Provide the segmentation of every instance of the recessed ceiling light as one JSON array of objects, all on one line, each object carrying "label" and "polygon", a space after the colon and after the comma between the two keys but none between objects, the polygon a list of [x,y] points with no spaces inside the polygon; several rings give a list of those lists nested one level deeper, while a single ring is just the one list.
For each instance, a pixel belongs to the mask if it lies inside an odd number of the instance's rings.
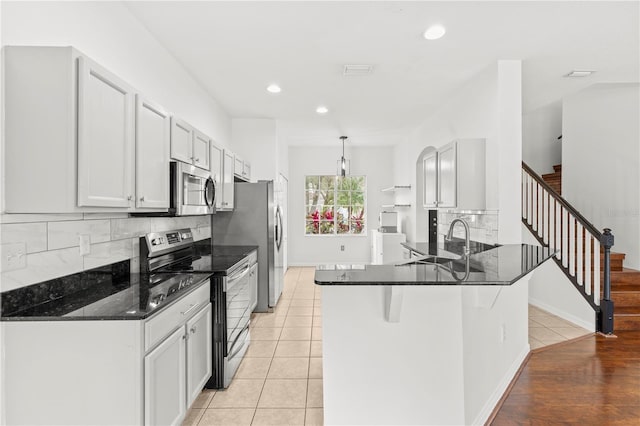
[{"label": "recessed ceiling light", "polygon": [[589,76],[595,72],[594,70],[575,70],[571,72],[568,74],[564,76],[566,77],[585,77]]},{"label": "recessed ceiling light", "polygon": [[430,40],[435,40],[441,38],[446,33],[446,29],[441,25],[433,25],[426,30],[423,35],[425,39]]},{"label": "recessed ceiling light", "polygon": [[318,106],[316,110],[317,113],[320,114],[324,114],[328,113],[329,110],[328,109],[326,106]]},{"label": "recessed ceiling light", "polygon": [[280,93],[281,91],[281,87],[276,84],[272,84],[267,87],[267,91],[271,93]]}]

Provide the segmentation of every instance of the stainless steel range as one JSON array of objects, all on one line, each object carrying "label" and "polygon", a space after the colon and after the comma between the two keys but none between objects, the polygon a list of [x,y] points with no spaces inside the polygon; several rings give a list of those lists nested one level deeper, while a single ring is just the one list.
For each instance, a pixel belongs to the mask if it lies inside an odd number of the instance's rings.
[{"label": "stainless steel range", "polygon": [[150,259],[146,262],[141,262],[142,272],[167,273],[206,273],[211,275],[211,294],[210,298],[213,308],[213,375],[206,385],[207,388],[216,389],[228,387],[250,343],[249,327],[252,301],[252,291],[249,278],[250,266],[257,262],[257,254],[254,250],[248,256],[241,254],[232,254],[214,255],[210,249],[209,254],[199,254],[194,242],[190,228],[149,234],[140,239],[141,259]]}]

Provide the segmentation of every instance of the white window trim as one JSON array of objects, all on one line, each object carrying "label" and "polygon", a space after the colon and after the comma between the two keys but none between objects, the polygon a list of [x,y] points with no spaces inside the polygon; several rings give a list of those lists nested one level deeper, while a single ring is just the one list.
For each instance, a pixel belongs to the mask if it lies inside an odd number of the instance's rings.
[{"label": "white window trim", "polygon": [[[368,180],[366,175],[352,175],[346,177],[361,177],[365,178],[364,189],[365,198],[364,203],[364,214],[363,218],[365,226],[362,233],[357,234],[351,233],[337,233],[336,218],[334,214],[334,232],[331,234],[308,234],[306,231],[306,226],[307,222],[306,215],[303,221],[303,237],[322,238],[324,237],[329,238],[344,237],[349,238],[368,237]],[[314,175],[305,175],[305,182],[308,177],[332,176],[336,178],[342,177],[338,175],[324,175],[316,174]],[[337,198],[337,187],[334,185],[334,202],[333,207],[335,213],[336,206],[335,201]],[[304,201],[305,213],[307,208],[306,199],[306,193],[308,190],[304,184]]]}]

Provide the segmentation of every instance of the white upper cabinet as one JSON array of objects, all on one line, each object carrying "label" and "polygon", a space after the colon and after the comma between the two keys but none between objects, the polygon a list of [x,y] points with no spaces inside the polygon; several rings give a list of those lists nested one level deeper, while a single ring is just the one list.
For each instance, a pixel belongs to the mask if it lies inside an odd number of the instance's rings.
[{"label": "white upper cabinet", "polygon": [[214,182],[216,192],[215,203],[216,210],[222,209],[223,197],[223,173],[224,153],[222,148],[212,141],[210,145],[210,163],[211,177]]},{"label": "white upper cabinet", "polygon": [[207,136],[200,132],[194,129],[193,140],[193,164],[198,167],[209,170],[210,169],[209,154],[211,139]]},{"label": "white upper cabinet", "polygon": [[196,129],[188,123],[176,117],[171,117],[171,158],[175,160],[181,161],[209,171],[209,160],[210,138]]},{"label": "white upper cabinet", "polygon": [[485,139],[460,139],[443,146],[438,151],[423,157],[423,179],[424,184],[423,201],[424,208],[455,208],[461,210],[484,210],[486,205],[485,196],[486,192],[485,185]]},{"label": "white upper cabinet", "polygon": [[134,166],[133,162],[134,150],[134,119],[133,108],[134,94],[133,89],[114,75],[87,58],[82,57],[78,59],[78,206],[129,207],[133,205],[134,187]]},{"label": "white upper cabinet", "polygon": [[[5,209],[9,213],[129,212],[139,209],[167,209],[165,182],[169,179],[166,161],[168,157],[166,114],[156,107],[137,109],[134,89],[115,75],[71,47],[5,47],[5,163]],[[140,203],[140,197],[150,200],[150,204]],[[143,176],[145,180],[136,180]]]},{"label": "white upper cabinet", "polygon": [[423,204],[424,208],[436,208],[438,203],[437,190],[437,152],[433,151],[432,153],[428,154],[423,157],[424,191]]},{"label": "white upper cabinet", "polygon": [[234,175],[238,180],[247,182],[250,181],[251,173],[251,166],[249,162],[245,161],[236,155],[234,165]]},{"label": "white upper cabinet", "polygon": [[454,142],[444,147],[438,151],[437,167],[438,179],[438,207],[445,208],[452,208],[457,206],[457,187],[456,178],[457,162],[456,151],[457,143]]},{"label": "white upper cabinet", "polygon": [[232,210],[234,207],[234,167],[235,157],[233,153],[227,150],[222,151],[224,155],[223,162],[223,179],[222,184],[223,188],[222,199],[222,210]]},{"label": "white upper cabinet", "polygon": [[162,108],[149,102],[140,95],[136,95],[136,102],[136,206],[140,209],[148,208],[153,209],[167,209],[169,205],[169,153],[170,131],[170,117]]},{"label": "white upper cabinet", "polygon": [[187,123],[175,117],[171,117],[171,158],[188,163],[192,163],[193,151],[193,137],[194,129]]}]

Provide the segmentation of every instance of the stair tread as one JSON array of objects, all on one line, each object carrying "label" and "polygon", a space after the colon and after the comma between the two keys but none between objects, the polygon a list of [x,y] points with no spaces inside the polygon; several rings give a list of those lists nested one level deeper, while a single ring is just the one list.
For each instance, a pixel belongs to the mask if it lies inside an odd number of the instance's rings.
[{"label": "stair tread", "polygon": [[[614,314],[615,316],[619,316],[640,317],[640,306],[634,306],[632,307],[614,307]],[[615,302],[614,300],[614,304],[615,306]]]},{"label": "stair tread", "polygon": [[561,172],[562,168],[562,164],[556,164],[558,165],[554,165],[553,168],[555,172]]}]

